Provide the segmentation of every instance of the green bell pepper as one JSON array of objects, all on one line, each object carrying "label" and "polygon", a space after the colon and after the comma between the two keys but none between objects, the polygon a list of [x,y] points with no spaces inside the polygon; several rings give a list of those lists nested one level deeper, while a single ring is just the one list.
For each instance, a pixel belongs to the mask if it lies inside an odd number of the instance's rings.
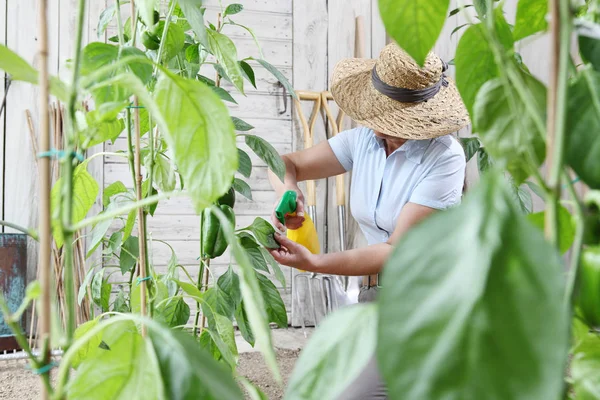
[{"label": "green bell pepper", "polygon": [[600,247],[596,246],[585,249],[582,254],[579,275],[579,288],[576,301],[577,307],[577,311],[583,321],[591,328],[596,329],[600,329]]},{"label": "green bell pepper", "polygon": [[[228,244],[223,231],[219,220],[215,214],[208,208],[203,211],[202,218],[202,240],[203,258],[208,258],[212,259],[221,256],[227,248]],[[232,225],[235,225],[235,215],[233,209],[227,205],[218,206],[225,215]]]}]

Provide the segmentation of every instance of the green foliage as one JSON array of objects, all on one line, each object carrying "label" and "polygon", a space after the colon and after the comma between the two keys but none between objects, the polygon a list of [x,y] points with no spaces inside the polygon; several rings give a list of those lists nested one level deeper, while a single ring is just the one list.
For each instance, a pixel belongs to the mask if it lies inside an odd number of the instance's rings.
[{"label": "green foliage", "polygon": [[419,65],[423,66],[427,55],[434,45],[443,27],[450,2],[446,0],[379,0],[379,8],[381,16],[389,34],[408,54],[412,56]]},{"label": "green foliage", "polygon": [[227,6],[223,14],[223,17],[229,16],[240,13],[243,9],[243,5],[234,3]]},{"label": "green foliage", "polygon": [[581,341],[575,347],[573,351],[573,356],[571,364],[571,376],[577,400],[594,400],[598,398],[600,393],[600,375],[597,373],[600,368],[600,336],[596,333],[587,333],[586,329],[586,333]]},{"label": "green foliage", "polygon": [[120,261],[119,265],[122,273],[123,274],[130,272],[135,265],[139,256],[139,242],[138,237],[134,236],[129,236],[123,243],[120,255]]},{"label": "green foliage", "polygon": [[[389,393],[402,394],[403,398],[438,398],[558,399],[562,392],[562,380],[568,340],[566,326],[569,314],[561,302],[564,286],[562,264],[555,249],[545,242],[540,232],[529,224],[515,207],[503,177],[496,172],[487,175],[459,207],[431,217],[407,233],[385,265],[383,280],[388,283],[379,296],[378,359]],[[447,239],[461,237],[459,242]]]},{"label": "green foliage", "polygon": [[183,297],[178,296],[168,298],[159,304],[156,309],[156,319],[169,327],[174,327],[186,324],[190,316],[190,308],[184,301]]},{"label": "green foliage", "polygon": [[181,9],[187,18],[187,22],[189,23],[200,42],[205,48],[209,48],[207,30],[204,22],[203,13],[201,6],[196,1],[192,0],[180,0],[179,3]]},{"label": "green foliage", "polygon": [[237,58],[237,50],[233,41],[223,34],[213,30],[208,30],[208,37],[209,45],[225,72],[225,74],[234,86],[242,93],[244,93],[243,84],[243,78],[242,71]]},{"label": "green foliage", "polygon": [[272,65],[265,60],[261,59],[256,59],[256,61],[266,69],[277,78],[280,83],[282,84],[289,94],[291,94],[293,98],[298,99],[298,98],[292,85],[282,73]]},{"label": "green foliage", "polygon": [[600,38],[594,38],[582,35],[579,35],[579,47],[582,58],[588,62],[593,66],[596,71],[600,72]]},{"label": "green foliage", "polygon": [[600,73],[586,67],[579,74],[569,89],[567,123],[569,132],[567,136],[566,155],[566,160],[581,179],[589,186],[596,189],[600,189],[600,168],[598,168],[598,160],[600,160],[600,137],[597,133],[600,129]]},{"label": "green foliage", "polygon": [[227,109],[214,93],[205,85],[197,81],[192,81],[168,74],[162,74],[155,88],[156,101],[163,113],[170,116],[168,122],[170,134],[165,134],[169,146],[173,152],[179,171],[185,180],[187,189],[198,211],[215,201],[229,189],[234,174],[237,169],[237,158],[232,156],[237,150],[233,125],[229,117]]},{"label": "green foliage", "polygon": [[240,131],[248,131],[254,129],[254,127],[253,126],[238,118],[232,116],[231,118],[234,125],[235,130]]},{"label": "green foliage", "polygon": [[[574,219],[566,208],[561,206],[558,210],[558,215],[559,235],[558,239],[560,252],[565,253],[570,249],[574,241],[576,226]],[[544,226],[544,212],[539,212],[528,215],[526,218],[543,232]]]},{"label": "green foliage", "polygon": [[244,176],[244,177],[249,178],[251,174],[252,170],[252,162],[248,154],[244,151],[238,148],[238,172]]},{"label": "green foliage", "polygon": [[250,186],[244,181],[238,178],[235,178],[232,187],[235,191],[241,194],[245,197],[250,200],[252,200],[252,192]]},{"label": "green foliage", "polygon": [[[167,62],[177,55],[183,48],[185,41],[185,37],[183,29],[178,25],[173,23],[169,23],[165,39],[166,42],[162,43],[163,51],[162,56],[160,61]],[[159,38],[163,38],[163,33],[165,26],[165,21],[160,21],[157,27],[156,34]]]},{"label": "green foliage", "polygon": [[271,224],[262,218],[258,217],[253,221],[253,224],[241,230],[248,230],[252,232],[260,244],[269,249],[274,248],[279,248],[278,244],[274,237],[275,230]]},{"label": "green foliage", "polygon": [[600,327],[600,247],[596,246],[585,249],[582,254],[580,271],[579,272],[579,279],[580,285],[576,300],[577,306],[577,314],[588,326],[597,331]]},{"label": "green foliage", "polygon": [[377,306],[373,304],[361,304],[342,309],[327,317],[311,337],[296,364],[286,392],[285,400],[318,398],[329,399],[338,398],[344,389],[358,377],[372,357],[377,343]]},{"label": "green foliage", "polygon": [[546,30],[548,25],[546,18],[548,11],[548,1],[544,0],[519,0],[517,8],[516,22],[514,29],[514,39],[517,41],[534,34]]},{"label": "green foliage", "polygon": [[273,146],[265,140],[257,136],[246,134],[245,137],[245,143],[258,155],[260,159],[264,161],[271,170],[283,181],[285,174],[285,164]]},{"label": "green foliage", "polygon": [[287,315],[284,303],[278,290],[268,277],[260,273],[256,273],[262,295],[265,301],[266,310],[269,322],[274,322],[281,328],[287,328]]}]

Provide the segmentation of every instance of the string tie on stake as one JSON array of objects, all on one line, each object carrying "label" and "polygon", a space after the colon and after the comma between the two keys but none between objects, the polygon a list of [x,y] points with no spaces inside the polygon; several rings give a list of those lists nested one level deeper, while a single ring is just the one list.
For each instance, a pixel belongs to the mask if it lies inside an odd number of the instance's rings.
[{"label": "string tie on stake", "polygon": [[67,152],[63,150],[60,150],[53,148],[47,151],[38,153],[37,156],[39,158],[44,158],[44,157],[60,159],[67,157],[65,156],[70,156],[77,159],[78,161],[83,162],[85,158],[81,153],[75,151]]},{"label": "string tie on stake", "polygon": [[148,281],[152,279],[152,276],[147,276],[143,278],[138,277],[136,281],[136,286],[139,286],[141,282],[146,281]]},{"label": "string tie on stake", "polygon": [[59,365],[55,362],[53,361],[41,367],[36,369],[31,367],[30,365],[27,365],[26,368],[31,370],[33,374],[39,375],[44,374],[50,371],[50,370]]}]

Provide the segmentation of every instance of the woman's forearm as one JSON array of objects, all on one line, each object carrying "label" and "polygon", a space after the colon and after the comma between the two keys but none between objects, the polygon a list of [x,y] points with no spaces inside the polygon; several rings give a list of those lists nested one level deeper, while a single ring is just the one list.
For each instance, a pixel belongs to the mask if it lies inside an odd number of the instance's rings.
[{"label": "woman's forearm", "polygon": [[268,172],[268,177],[271,184],[278,197],[282,195],[285,191],[291,188],[296,189],[297,187],[297,172],[296,167],[292,160],[286,155],[281,157],[284,162],[286,167],[286,171],[283,183],[270,169]]},{"label": "woman's forearm", "polygon": [[307,267],[310,272],[350,276],[364,276],[379,273],[392,252],[393,248],[391,244],[385,243],[382,243],[362,248],[333,253],[316,255],[314,256],[312,264]]}]

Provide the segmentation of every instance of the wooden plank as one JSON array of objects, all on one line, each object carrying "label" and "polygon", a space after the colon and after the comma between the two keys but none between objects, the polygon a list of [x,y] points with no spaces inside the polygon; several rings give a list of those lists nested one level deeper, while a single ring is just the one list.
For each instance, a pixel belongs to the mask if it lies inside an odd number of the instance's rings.
[{"label": "wooden plank", "polygon": [[[276,195],[274,191],[252,191],[253,200],[248,199],[236,192],[236,201],[234,209],[236,216],[244,215],[253,216],[263,215],[264,216],[269,215],[277,199]],[[177,197],[166,200],[160,202],[156,210],[155,215],[169,215],[192,216],[196,215],[191,199],[187,197]]]},{"label": "wooden plank", "polygon": [[[268,71],[255,61],[249,61],[254,70],[257,88],[255,88],[246,81],[244,88],[247,94],[252,94],[256,93],[278,95],[281,93],[281,88],[277,79]],[[214,79],[215,73],[214,66],[206,64],[200,68],[200,74],[210,78],[210,79]],[[233,97],[237,99],[240,95],[230,82],[223,80],[221,81],[222,87],[230,91]],[[292,68],[288,66],[281,67],[277,67],[283,75],[290,81],[292,77]]]},{"label": "wooden plank", "polygon": [[[4,211],[4,206],[5,202],[4,195],[4,153],[5,131],[6,112],[3,111],[0,117],[0,219],[5,220]],[[2,26],[6,27],[8,23],[6,14],[7,8],[7,0],[0,0],[0,21],[2,21]],[[1,105],[5,95],[5,88],[7,81],[7,74],[0,72],[0,105]],[[0,42],[2,45],[6,45],[6,34],[5,29],[1,28],[0,31]],[[4,225],[0,229],[0,233],[4,233]]]},{"label": "wooden plank", "polygon": [[[270,13],[278,13],[291,14],[292,10],[292,0],[245,0],[242,2],[245,10],[242,12],[256,11],[260,11]],[[210,10],[214,10],[219,9],[219,0],[207,0],[202,3]]]},{"label": "wooden plank", "polygon": [[[231,16],[232,20],[253,30],[255,35],[258,37],[260,43],[264,39],[276,38],[280,40],[286,39],[291,41],[292,37],[292,19],[291,15],[249,11],[245,10],[238,14]],[[240,27],[232,25],[225,25],[221,32],[231,37],[236,37],[253,38],[248,31]],[[208,8],[205,14],[205,20],[215,23],[218,9]]]},{"label": "wooden plank", "polygon": [[[252,166],[267,166],[244,142],[243,137],[239,137],[237,140],[239,148],[248,153],[252,161]],[[127,139],[123,137],[119,137],[114,144],[108,143],[106,145],[106,152],[126,152],[127,146]],[[280,154],[291,152],[291,143],[271,143],[273,146]],[[106,163],[126,164],[128,162],[126,158],[119,156],[106,155]]]},{"label": "wooden plank", "polygon": [[[385,27],[381,18],[378,6],[378,0],[371,0],[371,47],[370,58],[377,58],[380,52],[387,43],[386,38],[386,32]],[[365,53],[365,57],[369,57],[369,53]]]},{"label": "wooden plank", "polygon": [[[293,81],[294,87],[300,90],[306,90],[321,91],[327,88],[327,50],[328,12],[326,2],[319,0],[293,1],[293,36],[294,40],[293,63]],[[326,206],[326,182],[322,180],[316,182],[317,198],[317,231],[319,232],[322,250],[326,248],[325,232]],[[300,321],[311,314],[306,305],[306,286],[303,281],[299,286],[299,291],[304,294],[297,298],[293,295],[291,326],[300,326]],[[296,117],[294,121],[294,128],[293,145],[294,150],[302,150],[304,141],[302,127]],[[315,144],[327,139],[326,138],[324,126],[320,121],[316,126],[314,140]],[[312,108],[312,103],[304,102],[303,107],[305,115],[310,115]],[[296,275],[298,271],[292,270],[292,276]],[[308,324],[315,322],[308,320]]]}]

